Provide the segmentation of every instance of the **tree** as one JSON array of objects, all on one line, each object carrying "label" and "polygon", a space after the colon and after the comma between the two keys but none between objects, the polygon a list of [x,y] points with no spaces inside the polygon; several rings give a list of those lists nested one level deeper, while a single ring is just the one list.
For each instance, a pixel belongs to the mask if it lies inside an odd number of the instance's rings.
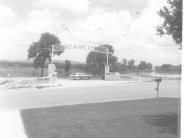
[{"label": "tree", "polygon": [[[33,42],[30,46],[28,50],[28,59],[34,59],[34,60],[33,64],[35,68],[42,68],[41,73],[41,77],[43,77],[43,71],[45,62],[48,58],[49,61],[51,61],[51,55],[52,49],[52,45],[59,44],[60,44],[60,41],[58,37],[52,34],[48,33],[43,33],[45,34],[41,34],[41,37],[39,41],[37,42]],[[55,51],[54,54],[60,55],[60,54],[64,52],[65,51]]]},{"label": "tree", "polygon": [[65,68],[64,68],[67,73],[68,76],[68,72],[71,66],[71,61],[67,60],[65,60]]},{"label": "tree", "polygon": [[173,68],[174,66],[170,64],[163,64],[161,67],[161,68],[166,69]]},{"label": "tree", "polygon": [[141,61],[139,65],[139,69],[144,71],[145,69],[146,71],[146,64],[148,64],[144,61]]},{"label": "tree", "polygon": [[168,7],[164,6],[162,10],[161,8],[160,11],[158,13],[160,17],[164,18],[164,23],[157,27],[157,31],[160,36],[167,34],[168,35],[172,35],[173,40],[177,43],[175,44],[179,44],[181,47],[182,49],[182,13],[183,5],[182,0],[168,0],[168,2],[167,2],[170,6]]},{"label": "tree", "polygon": [[[86,61],[88,64],[95,64],[99,66],[100,68],[101,79],[104,79],[105,77],[105,71],[104,73],[105,69],[105,65],[107,65],[107,55],[105,54],[95,52],[91,51],[87,56]],[[105,45],[101,45],[101,47],[105,47],[108,48],[109,53],[110,53],[112,54],[109,54],[108,59],[109,64],[114,65],[116,63],[117,59],[118,58],[112,55],[113,53],[114,55],[114,50],[112,46],[107,44]]]},{"label": "tree", "polygon": [[127,59],[124,58],[121,62],[122,65],[127,65]]},{"label": "tree", "polygon": [[124,58],[121,62],[121,71],[126,71],[127,69],[127,59]]},{"label": "tree", "polygon": [[152,64],[151,63],[147,63],[146,65],[146,69],[151,70],[152,70]]},{"label": "tree", "polygon": [[128,66],[130,70],[134,69],[134,65],[135,61],[133,59],[129,61],[128,62]]},{"label": "tree", "polygon": [[148,69],[149,70],[153,69],[152,68],[152,64],[150,63],[146,63],[145,61],[141,61],[138,67],[139,69],[144,71]]}]

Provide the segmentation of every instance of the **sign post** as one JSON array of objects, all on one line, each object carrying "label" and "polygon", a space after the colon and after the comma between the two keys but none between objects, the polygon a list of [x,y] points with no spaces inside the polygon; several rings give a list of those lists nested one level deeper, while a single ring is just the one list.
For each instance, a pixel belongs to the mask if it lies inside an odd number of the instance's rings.
[{"label": "sign post", "polygon": [[51,60],[51,64],[53,64],[53,51],[54,45],[52,45],[52,53]]},{"label": "sign post", "polygon": [[108,47],[107,50],[107,67],[108,65],[108,55],[109,51],[108,53]]},{"label": "sign post", "polygon": [[157,87],[155,89],[157,92],[157,99],[159,96],[159,83],[162,81],[161,78],[157,78],[159,79],[155,79],[156,84],[157,82]]},{"label": "sign post", "polygon": [[105,66],[105,74],[108,73],[109,73],[109,66]]}]

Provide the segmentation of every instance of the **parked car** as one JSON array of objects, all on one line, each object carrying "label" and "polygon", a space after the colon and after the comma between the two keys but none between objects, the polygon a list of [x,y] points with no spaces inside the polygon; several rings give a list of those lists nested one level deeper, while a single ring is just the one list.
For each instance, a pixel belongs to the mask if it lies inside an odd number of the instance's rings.
[{"label": "parked car", "polygon": [[81,80],[79,79],[84,80],[89,79],[93,76],[89,75],[88,75],[84,73],[73,73],[70,75],[70,79],[76,80],[75,79]]}]

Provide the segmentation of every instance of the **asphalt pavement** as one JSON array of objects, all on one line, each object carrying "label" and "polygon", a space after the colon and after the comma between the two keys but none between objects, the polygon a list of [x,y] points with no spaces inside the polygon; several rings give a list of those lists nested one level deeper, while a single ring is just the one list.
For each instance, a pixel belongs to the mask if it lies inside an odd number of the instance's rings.
[{"label": "asphalt pavement", "polygon": [[[156,84],[155,82],[147,82],[137,83],[133,82],[129,83],[120,81],[112,81],[90,80],[58,80],[57,84],[58,83],[64,85],[62,86],[39,89],[35,88],[8,89],[6,89],[2,86],[0,88],[0,112],[34,108],[48,107],[57,106],[70,105],[77,104],[92,103],[105,102],[114,101],[129,100],[138,99],[153,98],[157,97],[157,91],[155,90]],[[177,80],[165,80],[160,83],[159,97],[181,97],[181,81]]]}]

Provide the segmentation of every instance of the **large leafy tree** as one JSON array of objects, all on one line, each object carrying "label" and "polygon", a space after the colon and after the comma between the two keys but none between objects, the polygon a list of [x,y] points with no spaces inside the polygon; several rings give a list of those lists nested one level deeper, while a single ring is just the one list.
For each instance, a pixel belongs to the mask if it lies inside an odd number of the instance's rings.
[{"label": "large leafy tree", "polygon": [[[87,56],[86,61],[88,64],[94,64],[99,66],[100,68],[101,79],[104,79],[105,77],[105,65],[107,65],[107,55],[105,54],[95,52],[91,51]],[[108,57],[108,62],[110,65],[114,65],[116,63],[117,59],[117,57],[113,56],[114,52],[114,50],[112,46],[107,44],[103,45],[101,45],[101,47],[105,47],[108,48],[109,53],[110,53]]]},{"label": "large leafy tree", "polygon": [[173,40],[177,43],[175,44],[179,44],[181,47],[182,49],[182,16],[183,4],[183,0],[168,0],[168,2],[169,6],[167,8],[166,6],[161,9],[160,10],[158,13],[160,17],[164,18],[164,20],[163,24],[162,24],[157,27],[157,31],[160,36],[167,34],[168,35],[172,35]]},{"label": "large leafy tree", "polygon": [[[52,45],[59,44],[60,44],[60,41],[58,37],[52,34],[48,33],[43,33],[45,34],[41,34],[41,37],[39,41],[37,42],[33,42],[30,46],[28,50],[28,59],[34,59],[34,60],[33,64],[35,68],[39,68],[43,69],[41,71],[41,77],[43,77],[43,73],[45,61],[48,59],[50,61],[51,61]],[[53,53],[59,55],[64,52],[62,51],[56,51]]]}]

